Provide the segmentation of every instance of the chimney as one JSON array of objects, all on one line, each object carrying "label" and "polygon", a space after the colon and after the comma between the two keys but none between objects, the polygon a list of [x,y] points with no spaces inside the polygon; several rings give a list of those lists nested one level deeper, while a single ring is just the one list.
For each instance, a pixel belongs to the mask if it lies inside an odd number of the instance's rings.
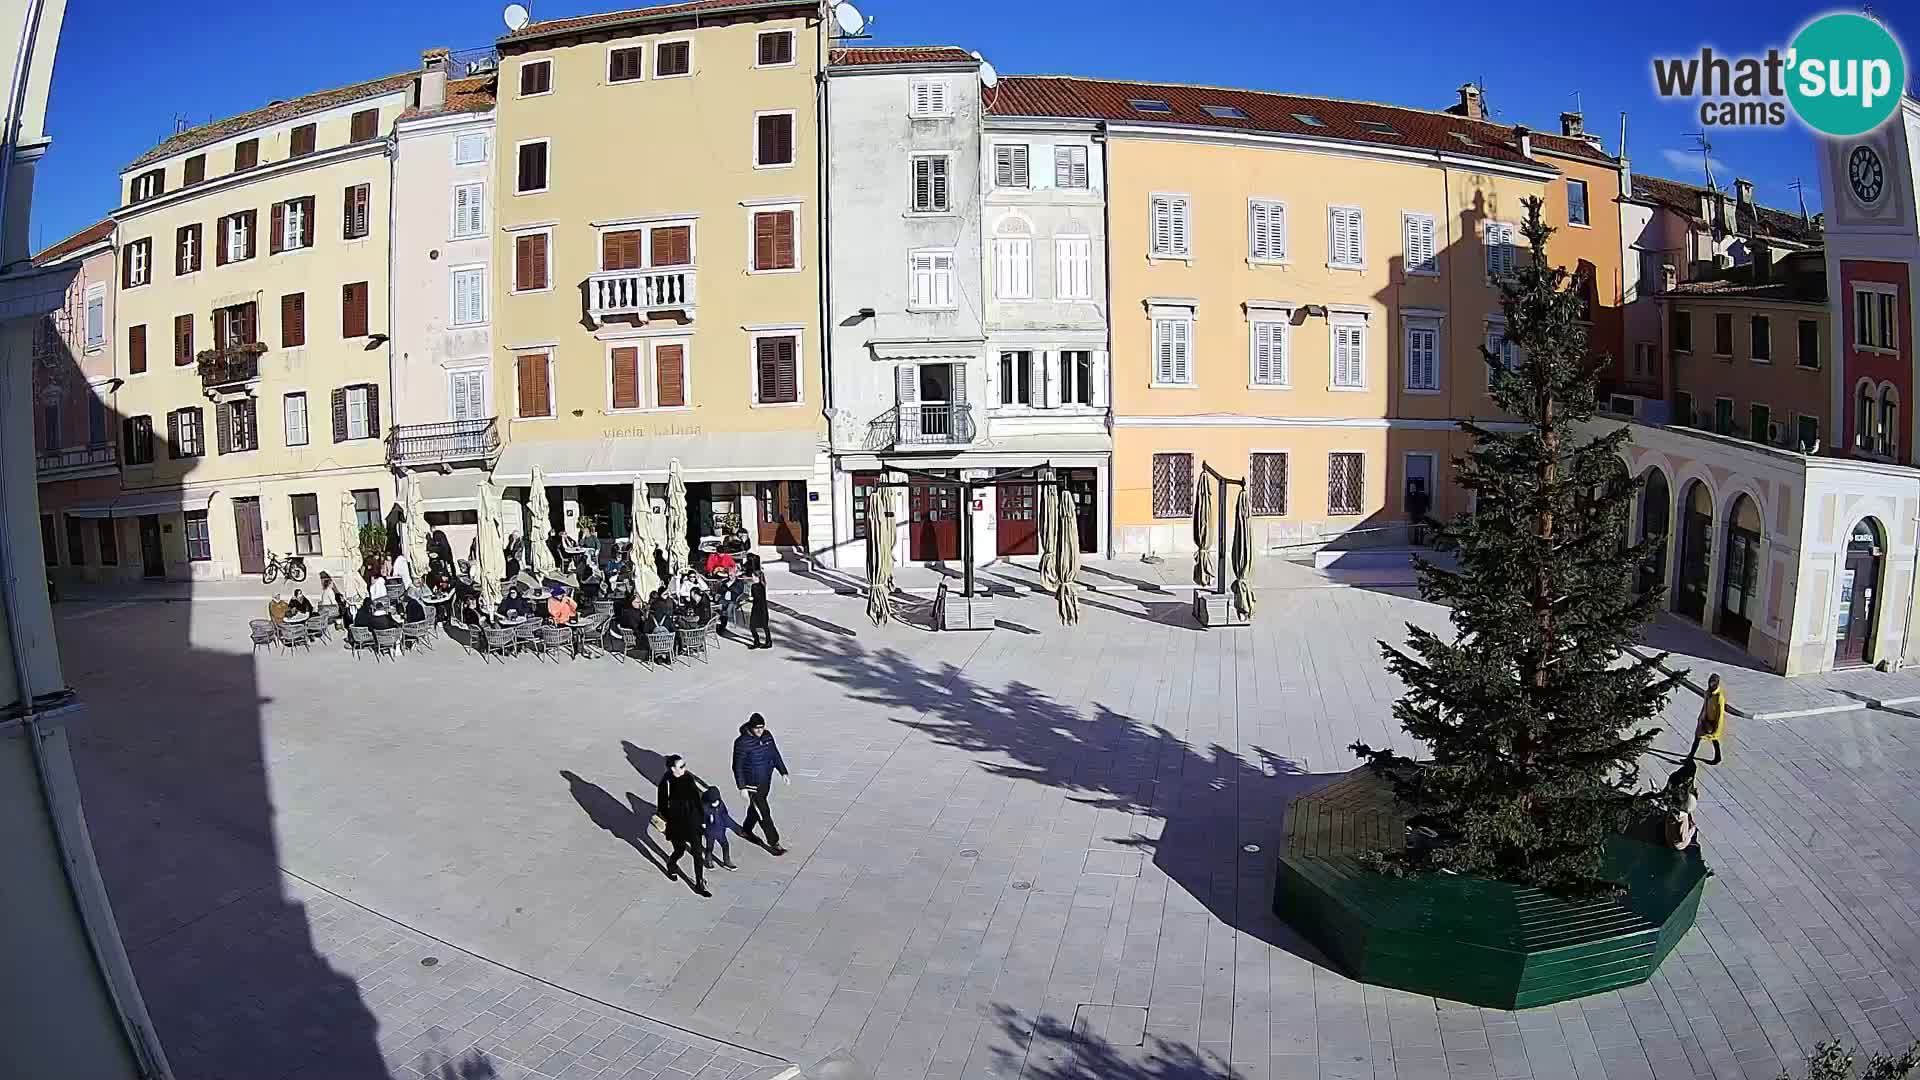
[{"label": "chimney", "polygon": [[1755,220],[1754,184],[1751,180],[1744,178],[1736,178],[1734,186],[1736,195],[1736,223],[1741,220]]},{"label": "chimney", "polygon": [[1582,112],[1561,112],[1560,117],[1562,135],[1569,138],[1585,139]]},{"label": "chimney", "polygon": [[1674,263],[1662,263],[1661,271],[1662,292],[1671,293],[1677,285],[1677,271]]},{"label": "chimney", "polygon": [[422,51],[422,65],[419,80],[418,107],[424,111],[437,111],[445,106],[446,86],[449,63],[449,50],[445,48],[433,48]]},{"label": "chimney", "polygon": [[1533,154],[1530,129],[1524,125],[1514,125],[1513,132],[1518,150],[1524,157],[1532,158]]},{"label": "chimney", "polygon": [[1464,83],[1458,88],[1459,102],[1452,111],[1471,120],[1482,120],[1486,118],[1480,89],[1474,83]]},{"label": "chimney", "polygon": [[1752,245],[1752,279],[1755,284],[1770,284],[1774,279],[1774,252],[1770,245],[1763,242],[1758,242]]}]

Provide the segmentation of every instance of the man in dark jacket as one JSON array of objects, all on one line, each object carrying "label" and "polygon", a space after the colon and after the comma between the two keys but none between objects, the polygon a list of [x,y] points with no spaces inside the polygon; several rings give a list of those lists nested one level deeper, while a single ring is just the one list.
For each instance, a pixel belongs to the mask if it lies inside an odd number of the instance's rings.
[{"label": "man in dark jacket", "polygon": [[733,772],[736,783],[750,806],[740,830],[741,835],[751,839],[756,822],[763,824],[766,846],[777,857],[786,851],[780,844],[778,830],[771,815],[768,798],[773,777],[776,771],[783,777],[788,777],[788,770],[762,714],[754,713],[741,727],[733,747]]}]

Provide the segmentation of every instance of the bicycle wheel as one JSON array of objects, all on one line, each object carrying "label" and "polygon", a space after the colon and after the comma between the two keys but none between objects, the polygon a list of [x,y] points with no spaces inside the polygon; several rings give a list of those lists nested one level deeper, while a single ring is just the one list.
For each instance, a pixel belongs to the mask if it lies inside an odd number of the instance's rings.
[{"label": "bicycle wheel", "polygon": [[287,578],[294,583],[303,582],[307,576],[307,571],[303,562],[293,562],[287,568]]},{"label": "bicycle wheel", "polygon": [[279,574],[280,567],[277,561],[270,561],[266,565],[262,572],[263,583],[270,585],[275,582]]}]

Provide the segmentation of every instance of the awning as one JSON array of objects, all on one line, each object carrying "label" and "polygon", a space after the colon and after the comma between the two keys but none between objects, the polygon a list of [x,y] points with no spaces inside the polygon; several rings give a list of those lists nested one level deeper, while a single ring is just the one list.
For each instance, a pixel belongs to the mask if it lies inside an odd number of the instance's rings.
[{"label": "awning", "polygon": [[463,511],[477,511],[477,485],[486,475],[474,468],[449,473],[427,471],[410,473],[406,482],[420,484],[423,511],[429,513]]},{"label": "awning", "polygon": [[156,514],[206,510],[217,489],[204,488],[125,492],[113,498],[84,501],[63,509],[61,513],[78,518],[128,518]]},{"label": "awning", "polygon": [[496,486],[524,485],[530,482],[532,465],[537,461],[543,468],[549,485],[631,484],[636,478],[649,482],[665,482],[669,461],[678,458],[689,483],[812,478],[820,437],[811,431],[735,433],[511,443],[503,452],[492,475]]},{"label": "awning", "polygon": [[867,340],[866,345],[873,359],[879,361],[904,361],[938,359],[970,359],[980,356],[984,352],[985,338],[939,340],[925,339],[887,339],[875,338]]},{"label": "awning", "polygon": [[1004,436],[947,453],[895,452],[838,454],[838,468],[842,471],[874,471],[890,467],[922,469],[976,468],[1021,468],[1049,464],[1061,467],[1094,467],[1108,464],[1112,451],[1111,439],[1105,434]]}]

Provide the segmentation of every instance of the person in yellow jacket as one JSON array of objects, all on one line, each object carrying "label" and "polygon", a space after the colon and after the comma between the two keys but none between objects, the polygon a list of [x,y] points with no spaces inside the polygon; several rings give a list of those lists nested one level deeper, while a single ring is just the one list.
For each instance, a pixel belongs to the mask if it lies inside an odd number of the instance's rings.
[{"label": "person in yellow jacket", "polygon": [[1713,749],[1713,758],[1704,763],[1711,765],[1718,765],[1722,759],[1722,740],[1726,724],[1726,696],[1719,673],[1709,676],[1707,689],[1696,725],[1696,735],[1688,758],[1696,757],[1703,741],[1711,742]]}]

